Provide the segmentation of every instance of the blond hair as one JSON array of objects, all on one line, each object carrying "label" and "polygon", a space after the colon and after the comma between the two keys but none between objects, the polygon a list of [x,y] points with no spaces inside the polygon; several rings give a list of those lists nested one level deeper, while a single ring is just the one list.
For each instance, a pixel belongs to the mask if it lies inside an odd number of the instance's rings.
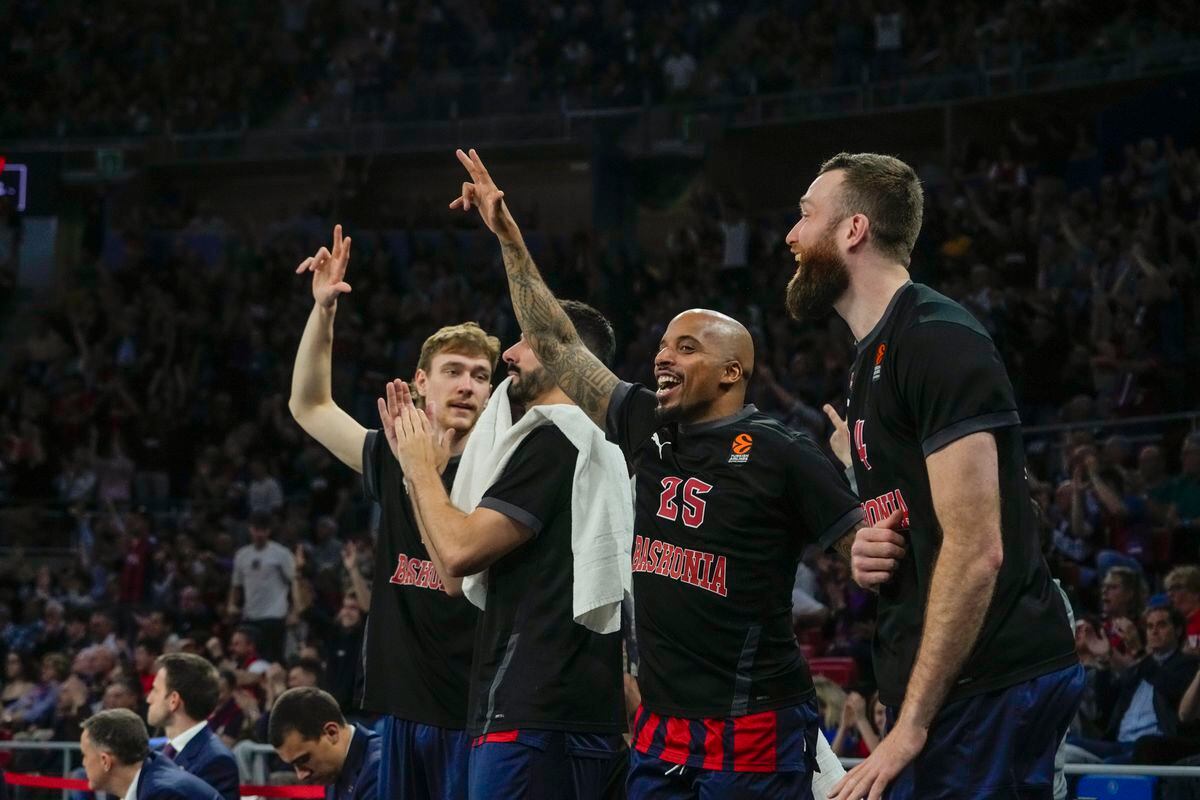
[{"label": "blond hair", "polygon": [[474,320],[456,325],[441,328],[425,340],[421,348],[417,366],[418,370],[428,372],[433,358],[441,353],[454,353],[474,357],[486,357],[490,366],[494,369],[500,354],[500,342],[497,337],[489,335]]}]

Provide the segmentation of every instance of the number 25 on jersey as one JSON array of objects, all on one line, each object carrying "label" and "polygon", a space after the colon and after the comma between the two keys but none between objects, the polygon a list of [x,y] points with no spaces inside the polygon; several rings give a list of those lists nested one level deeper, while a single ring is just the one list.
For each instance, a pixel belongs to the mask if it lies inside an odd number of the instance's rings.
[{"label": "number 25 on jersey", "polygon": [[674,476],[666,476],[661,481],[663,487],[657,516],[670,521],[676,521],[680,516],[680,504],[682,504],[682,521],[688,528],[697,528],[703,524],[706,506],[703,496],[715,487],[694,477],[685,479]]}]

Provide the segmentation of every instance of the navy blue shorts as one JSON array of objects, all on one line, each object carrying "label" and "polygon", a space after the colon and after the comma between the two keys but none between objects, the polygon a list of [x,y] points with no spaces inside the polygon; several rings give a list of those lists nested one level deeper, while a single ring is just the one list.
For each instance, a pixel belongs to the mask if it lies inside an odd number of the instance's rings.
[{"label": "navy blue shorts", "polygon": [[522,729],[517,731],[492,733],[479,737],[472,742],[469,771],[469,797],[473,800],[507,800],[514,797],[524,800],[604,800],[623,796],[627,750],[622,736]]},{"label": "navy blue shorts", "polygon": [[378,796],[390,800],[466,800],[468,796],[468,766],[470,739],[465,730],[443,728],[413,722],[391,716],[384,716],[382,726],[382,744]]},{"label": "navy blue shorts", "polygon": [[891,783],[885,796],[890,800],[949,800],[1002,798],[1024,800],[1052,800],[1055,754],[1079,706],[1084,686],[1084,670],[1078,664],[1010,687],[953,702],[945,706],[936,716],[923,752]]},{"label": "navy blue shorts", "polygon": [[812,800],[812,772],[808,769],[779,772],[739,772],[707,769],[671,763],[635,750],[630,751],[630,767],[627,787],[629,800],[758,800],[765,798],[784,800]]}]

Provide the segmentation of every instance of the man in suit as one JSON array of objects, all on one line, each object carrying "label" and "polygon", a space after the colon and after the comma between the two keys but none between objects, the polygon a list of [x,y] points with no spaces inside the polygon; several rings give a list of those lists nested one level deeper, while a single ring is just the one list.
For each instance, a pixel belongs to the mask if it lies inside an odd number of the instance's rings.
[{"label": "man in suit", "polygon": [[298,687],[285,692],[276,699],[269,723],[269,740],[281,759],[291,765],[303,783],[326,785],[326,800],[378,800],[378,785],[382,740],[375,732],[358,724],[348,724],[334,698],[326,692],[314,687]]},{"label": "man in suit", "polygon": [[95,714],[83,723],[80,743],[89,789],[95,792],[104,792],[124,800],[222,800],[215,790],[203,781],[183,770],[163,755],[149,750],[147,730],[141,718],[128,709],[112,709]]},{"label": "man in suit", "polygon": [[[1180,724],[1178,709],[1182,698],[1197,668],[1197,658],[1181,651],[1180,646],[1185,630],[1185,621],[1178,611],[1170,607],[1152,607],[1143,613],[1146,648],[1141,647],[1140,634],[1133,625],[1129,626],[1127,640],[1130,653],[1122,658],[1130,664],[1118,663],[1118,657],[1107,652],[1098,657],[1102,665],[1096,677],[1096,696],[1101,709],[1111,709],[1103,740],[1069,737],[1069,742],[1110,763],[1128,763],[1133,760],[1135,747],[1140,740],[1176,735]],[[1112,666],[1106,666],[1111,657]]]},{"label": "man in suit", "polygon": [[162,727],[168,739],[162,754],[214,788],[224,800],[239,800],[239,775],[236,761],[231,751],[208,727],[207,720],[217,705],[219,693],[219,676],[214,666],[202,657],[193,654],[178,653],[161,656],[155,663],[156,672],[148,699],[147,721],[151,727]]}]

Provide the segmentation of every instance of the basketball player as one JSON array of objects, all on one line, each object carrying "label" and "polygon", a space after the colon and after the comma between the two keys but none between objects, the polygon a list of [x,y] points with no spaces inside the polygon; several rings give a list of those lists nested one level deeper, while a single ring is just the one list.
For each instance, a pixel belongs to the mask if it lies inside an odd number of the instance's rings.
[{"label": "basketball player", "polygon": [[[576,409],[538,361],[524,338],[503,353],[510,377],[506,398],[528,414],[573,412],[585,439],[575,439],[560,427],[564,414],[528,431],[515,447],[470,514],[456,508],[436,474],[437,446],[423,414],[407,401],[407,388],[400,384],[396,404],[389,395],[398,443],[397,452],[432,549],[438,552],[452,579],[487,571],[485,601],[476,634],[468,719],[471,740],[470,799],[517,798],[524,800],[601,800],[615,776],[618,787],[623,778],[626,720],[622,697],[621,632],[600,633],[576,622],[573,610],[579,554],[575,550],[578,527],[599,513],[598,505],[613,500],[612,490],[588,491],[576,483],[577,470],[602,459],[597,449],[614,450]],[[569,300],[562,307],[598,359],[610,359],[614,348],[612,327],[595,308]],[[591,470],[584,482],[606,474],[622,488],[626,487],[618,455],[609,453],[610,472]],[[482,455],[473,448],[467,459]]]},{"label": "basketball player", "polygon": [[636,633],[641,656],[638,679],[643,703],[636,716],[628,789],[630,798],[810,797],[818,724],[812,681],[790,626],[790,595],[800,548],[808,541],[849,543],[863,513],[841,474],[807,437],[788,430],[743,402],[754,359],[752,339],[742,324],[716,311],[694,310],[677,315],[667,328],[655,361],[657,392],[621,381],[588,351],[539,274],[502,196],[476,153],[456,153],[471,177],[451,208],[478,208],[484,221],[500,240],[516,316],[537,357],[567,394],[621,447],[636,475],[635,536],[633,560]]},{"label": "basketball player", "polygon": [[[881,589],[874,652],[880,696],[896,721],[872,756],[849,772],[831,797],[948,798],[1050,797],[1055,752],[1081,696],[1083,680],[1063,602],[1041,555],[1024,469],[1024,451],[1013,389],[990,336],[964,308],[927,287],[910,281],[907,267],[921,225],[923,201],[919,181],[908,164],[886,155],[841,153],[826,162],[800,202],[801,217],[786,238],[798,265],[785,299],[794,318],[816,318],[835,308],[857,339],[858,356],[852,368],[847,420],[856,483],[870,525],[899,512],[903,532],[866,528],[858,531],[852,563],[856,582]],[[895,548],[907,540],[907,556],[896,561]]]},{"label": "basketball player", "polygon": [[[366,639],[364,708],[385,714],[379,795],[390,798],[466,798],[469,740],[465,731],[469,677],[477,612],[463,597],[451,597],[441,584],[403,486],[404,477],[380,430],[367,430],[332,401],[330,380],[333,325],[340,296],[352,290],[344,279],[352,241],[336,226],[332,250],[325,248],[300,264],[296,272],[312,271],[314,304],[296,356],[289,408],[299,424],[343,463],[363,475],[364,493],[383,507]],[[416,392],[438,408],[437,427],[457,432],[453,454],[441,477],[450,486],[463,445],[488,399],[500,343],[472,322],[441,329],[424,342],[413,382]]]}]

